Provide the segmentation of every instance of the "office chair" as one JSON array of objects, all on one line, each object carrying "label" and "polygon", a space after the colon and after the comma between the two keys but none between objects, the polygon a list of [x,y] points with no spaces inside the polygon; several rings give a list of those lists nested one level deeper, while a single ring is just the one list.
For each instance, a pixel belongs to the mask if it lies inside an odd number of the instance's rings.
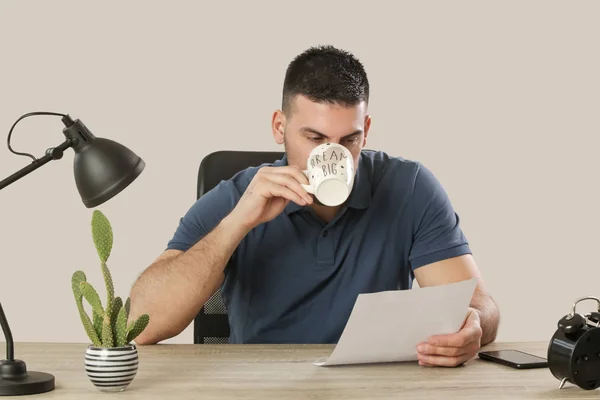
[{"label": "office chair", "polygon": [[[206,156],[201,162],[198,173],[197,188],[197,199],[208,192],[223,180],[230,179],[238,172],[249,167],[258,166],[265,163],[271,163],[283,157],[284,152],[239,151],[217,151]],[[229,342],[230,329],[226,307],[222,301],[220,288],[204,305],[194,320],[194,344],[225,344]]]}]

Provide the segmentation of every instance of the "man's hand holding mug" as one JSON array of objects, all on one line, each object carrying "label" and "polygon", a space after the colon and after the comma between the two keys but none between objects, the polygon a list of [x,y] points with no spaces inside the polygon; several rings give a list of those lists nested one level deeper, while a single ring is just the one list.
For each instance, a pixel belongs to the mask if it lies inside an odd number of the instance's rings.
[{"label": "man's hand holding mug", "polygon": [[264,167],[260,169],[252,180],[230,215],[237,220],[248,230],[277,217],[291,201],[301,206],[313,204],[313,195],[318,203],[327,206],[337,206],[343,204],[351,193],[354,181],[354,166],[351,153],[343,146],[335,143],[326,143],[314,148],[307,159],[307,168],[302,170],[294,166]]}]

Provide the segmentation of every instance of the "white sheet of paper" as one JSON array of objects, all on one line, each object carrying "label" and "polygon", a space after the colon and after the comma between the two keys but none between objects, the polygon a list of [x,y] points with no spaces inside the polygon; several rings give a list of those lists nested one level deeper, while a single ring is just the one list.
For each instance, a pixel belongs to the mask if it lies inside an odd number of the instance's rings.
[{"label": "white sheet of paper", "polygon": [[472,279],[444,285],[404,290],[379,292],[359,295],[347,323],[339,340],[332,353],[326,361],[313,364],[320,366],[367,363],[411,361],[417,360],[416,346],[433,335],[456,333],[461,328],[466,318],[468,309],[477,281]]}]

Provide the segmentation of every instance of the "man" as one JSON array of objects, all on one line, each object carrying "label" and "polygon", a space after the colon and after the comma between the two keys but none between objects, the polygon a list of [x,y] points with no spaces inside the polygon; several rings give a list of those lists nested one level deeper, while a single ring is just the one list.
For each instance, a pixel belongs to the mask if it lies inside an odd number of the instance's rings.
[{"label": "man", "polygon": [[[272,115],[272,130],[276,143],[285,145],[286,157],[272,164],[246,169],[200,198],[184,216],[164,253],[140,275],[131,292],[133,316],[149,312],[152,322],[136,340],[137,344],[152,344],[177,335],[189,325],[202,306],[219,287],[228,310],[232,343],[335,343],[339,338],[359,293],[411,288],[414,277],[421,287],[450,283],[475,277],[480,278],[464,326],[455,334],[434,337],[418,346],[419,362],[425,366],[456,366],[473,357],[481,345],[494,341],[499,321],[499,313],[484,284],[446,193],[430,171],[418,163],[378,152],[364,151],[371,123],[368,113],[369,83],[362,64],[350,53],[328,46],[310,48],[295,58],[288,67],[284,82],[282,108]],[[317,204],[301,185],[309,182],[301,172],[312,149],[325,142],[339,143],[351,151],[356,168],[355,182],[350,196],[341,207],[328,207]]]}]

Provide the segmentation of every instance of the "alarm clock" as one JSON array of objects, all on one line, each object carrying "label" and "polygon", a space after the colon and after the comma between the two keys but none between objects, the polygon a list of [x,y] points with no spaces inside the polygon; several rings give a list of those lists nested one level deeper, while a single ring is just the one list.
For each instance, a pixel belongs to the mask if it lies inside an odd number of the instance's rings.
[{"label": "alarm clock", "polygon": [[[560,380],[559,389],[563,388],[567,381],[586,390],[592,390],[600,387],[600,302],[598,298],[589,296],[578,299],[572,306],[572,310],[558,321],[558,327],[549,344],[547,355],[548,366],[553,376]],[[597,302],[597,311],[583,315],[576,312],[577,304],[585,300],[593,300]]]}]

